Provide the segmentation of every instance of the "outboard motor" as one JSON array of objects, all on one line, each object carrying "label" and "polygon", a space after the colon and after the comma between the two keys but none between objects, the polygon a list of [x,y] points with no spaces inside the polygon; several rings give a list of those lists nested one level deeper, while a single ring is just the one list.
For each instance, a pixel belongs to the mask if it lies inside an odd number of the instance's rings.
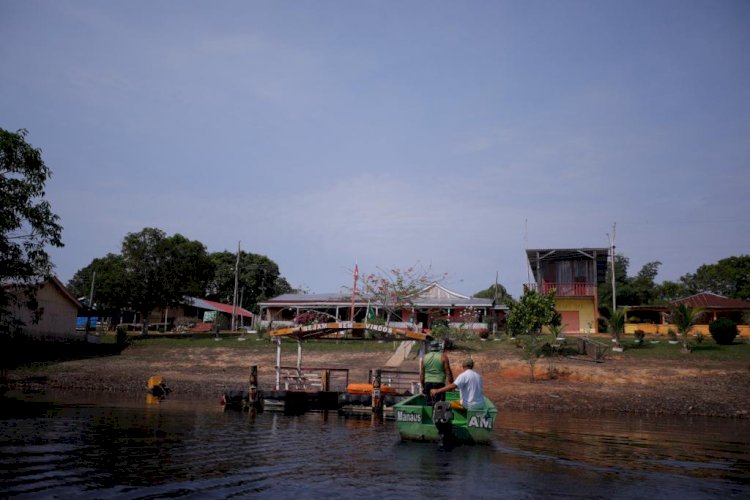
[{"label": "outboard motor", "polygon": [[433,422],[439,432],[441,444],[445,447],[449,446],[452,436],[452,423],[453,415],[450,402],[444,401],[438,401],[433,407]]}]

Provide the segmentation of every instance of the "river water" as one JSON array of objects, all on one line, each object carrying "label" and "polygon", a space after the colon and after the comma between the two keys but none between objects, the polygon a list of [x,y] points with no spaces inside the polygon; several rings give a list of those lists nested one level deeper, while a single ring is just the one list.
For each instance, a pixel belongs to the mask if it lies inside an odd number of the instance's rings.
[{"label": "river water", "polygon": [[606,415],[586,416],[500,412],[491,445],[459,447],[443,452],[435,444],[401,442],[394,423],[340,417],[334,412],[290,416],[269,412],[256,415],[224,411],[217,401],[194,402],[167,399],[156,405],[129,399],[94,400],[68,394],[13,395],[0,401],[0,476],[2,497],[160,498],[165,497],[206,498],[252,497],[267,498],[552,498],[750,498],[750,422],[744,420]]}]

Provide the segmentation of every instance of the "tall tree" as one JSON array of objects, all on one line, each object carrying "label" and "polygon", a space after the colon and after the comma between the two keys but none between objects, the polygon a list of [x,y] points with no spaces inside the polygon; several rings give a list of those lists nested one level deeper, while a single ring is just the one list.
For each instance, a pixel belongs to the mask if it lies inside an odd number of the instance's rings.
[{"label": "tall tree", "polygon": [[[242,302],[239,306],[256,311],[258,303],[281,294],[292,292],[292,288],[286,280],[280,274],[279,267],[274,261],[263,255],[241,251],[239,260],[238,277],[238,303]],[[207,298],[225,303],[233,303],[235,279],[235,268],[237,264],[237,254],[229,251],[214,252],[210,255],[215,271],[208,287]]]},{"label": "tall tree", "polygon": [[[638,273],[632,277],[628,276],[629,258],[619,254],[615,256],[615,277],[616,299],[617,306],[652,304],[659,301],[660,293],[659,286],[654,282],[662,262],[654,261],[644,264]],[[608,266],[606,282],[599,286],[599,304],[603,307],[611,307],[612,299],[611,274],[611,262]]]},{"label": "tall tree", "polygon": [[742,300],[750,300],[750,255],[741,255],[721,259],[716,264],[703,265],[698,268],[694,274],[689,273],[681,277],[680,281],[691,293],[710,292]]},{"label": "tall tree", "polygon": [[127,299],[130,306],[141,314],[143,319],[143,334],[147,334],[149,313],[156,307],[174,305],[182,301],[185,296],[202,294],[213,271],[213,265],[202,243],[191,241],[179,234],[169,238],[161,230],[154,228],[145,228],[137,233],[129,233],[123,241],[122,248]]},{"label": "tall tree", "polygon": [[[625,256],[621,254],[616,254],[614,267],[615,277],[615,285],[617,297],[617,302],[619,305],[622,291],[627,285],[628,279],[627,273],[629,266],[629,259]],[[612,305],[612,267],[611,260],[608,260],[607,269],[605,282],[598,287],[599,303],[602,307]]]},{"label": "tall tree", "polygon": [[78,270],[67,284],[67,288],[77,297],[84,297],[88,301],[93,283],[94,287],[94,301],[99,309],[121,309],[127,305],[124,259],[121,255],[110,253],[102,258],[96,258],[87,266]]},{"label": "tall tree", "polygon": [[687,288],[684,284],[667,280],[666,280],[657,286],[657,297],[655,301],[657,303],[663,304],[674,301],[687,296],[690,294]]},{"label": "tall tree", "polygon": [[485,298],[490,299],[497,300],[497,303],[502,304],[506,302],[506,299],[510,297],[510,294],[508,294],[507,290],[503,285],[498,283],[499,284],[493,284],[486,289],[478,292],[473,295],[476,298]]},{"label": "tall tree", "polygon": [[43,279],[51,275],[53,267],[46,250],[47,246],[60,247],[64,246],[61,239],[62,227],[59,223],[59,217],[52,212],[50,204],[45,200],[45,184],[52,174],[42,159],[41,151],[26,142],[27,131],[22,129],[14,133],[0,128],[0,282],[17,284],[25,289],[23,304],[18,303],[20,296],[0,286],[0,334],[16,333],[22,325],[18,320],[11,317],[11,308],[20,305],[31,308],[35,313],[35,317],[39,318],[42,312],[35,300],[36,288]]}]

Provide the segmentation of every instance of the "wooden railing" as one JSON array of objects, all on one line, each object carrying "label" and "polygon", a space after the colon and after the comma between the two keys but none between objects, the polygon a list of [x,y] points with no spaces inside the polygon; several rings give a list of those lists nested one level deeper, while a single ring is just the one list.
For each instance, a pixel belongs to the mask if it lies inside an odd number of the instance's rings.
[{"label": "wooden railing", "polygon": [[526,286],[530,289],[539,291],[542,293],[547,293],[554,289],[557,297],[582,297],[597,296],[597,285],[594,283],[588,283],[576,282],[564,283],[544,282],[540,288],[535,282]]}]

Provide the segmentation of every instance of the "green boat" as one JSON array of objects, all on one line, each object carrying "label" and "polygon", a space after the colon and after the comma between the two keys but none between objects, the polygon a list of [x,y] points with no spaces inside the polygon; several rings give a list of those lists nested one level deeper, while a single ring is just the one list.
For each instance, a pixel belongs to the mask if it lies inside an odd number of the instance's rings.
[{"label": "green boat", "polygon": [[426,397],[422,394],[414,395],[394,405],[393,412],[400,435],[402,440],[419,441],[436,441],[444,444],[453,443],[488,443],[491,438],[492,431],[497,414],[497,409],[493,403],[485,397],[483,407],[475,410],[464,410],[448,409],[451,401],[459,399],[459,392],[447,392],[445,404],[436,403],[435,407],[428,405]]}]

